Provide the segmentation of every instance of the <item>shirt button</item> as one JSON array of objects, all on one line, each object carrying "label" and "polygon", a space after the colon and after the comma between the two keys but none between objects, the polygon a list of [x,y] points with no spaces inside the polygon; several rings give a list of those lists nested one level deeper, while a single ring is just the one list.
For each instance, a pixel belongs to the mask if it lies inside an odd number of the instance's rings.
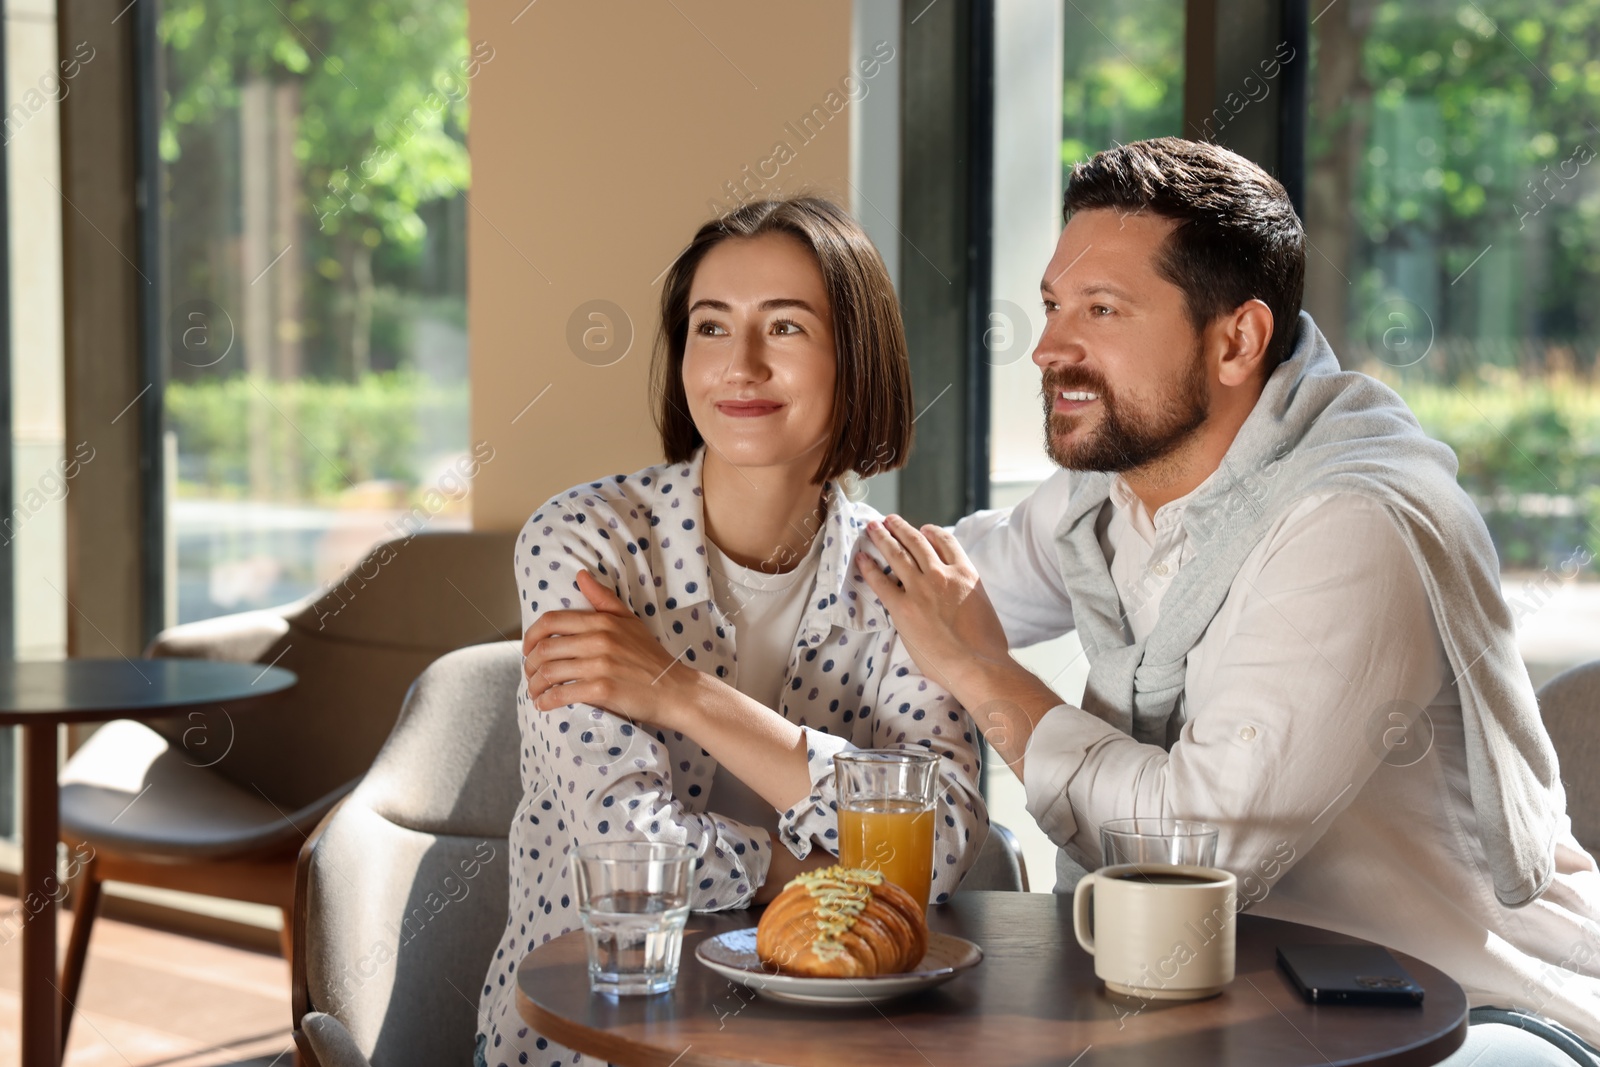
[{"label": "shirt button", "polygon": [[1156,575],[1164,577],[1169,573],[1170,569],[1169,565],[1165,562],[1161,562],[1154,565],[1152,569]]},{"label": "shirt button", "polygon": [[1248,742],[1254,739],[1256,735],[1256,729],[1252,726],[1247,725],[1240,728],[1238,734],[1241,739]]}]

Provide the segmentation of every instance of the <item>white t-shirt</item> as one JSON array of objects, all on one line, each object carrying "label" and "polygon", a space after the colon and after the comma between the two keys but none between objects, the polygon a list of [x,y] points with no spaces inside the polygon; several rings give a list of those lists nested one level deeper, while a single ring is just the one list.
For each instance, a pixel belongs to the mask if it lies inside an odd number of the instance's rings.
[{"label": "white t-shirt", "polygon": [[[736,665],[732,683],[737,690],[769,708],[778,709],[802,618],[815,583],[823,537],[817,536],[800,565],[782,574],[738,565],[721,552],[709,538],[704,542],[715,602],[735,628]],[[746,824],[777,831],[777,811],[765,799],[722,766],[714,774],[707,809]]]}]

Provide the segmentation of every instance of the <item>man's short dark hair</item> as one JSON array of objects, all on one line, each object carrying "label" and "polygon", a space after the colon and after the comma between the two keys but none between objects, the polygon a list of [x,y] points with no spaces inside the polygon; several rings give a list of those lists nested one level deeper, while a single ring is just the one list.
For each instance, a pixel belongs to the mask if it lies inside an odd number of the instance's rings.
[{"label": "man's short dark hair", "polygon": [[1072,166],[1064,198],[1063,221],[1078,211],[1104,208],[1126,213],[1145,211],[1177,221],[1157,264],[1159,272],[1184,292],[1187,312],[1197,331],[1251,299],[1261,299],[1273,313],[1274,329],[1263,360],[1268,374],[1285,359],[1295,343],[1305,275],[1305,232],[1284,187],[1258,165],[1219,145],[1167,136],[1118,146]]},{"label": "man's short dark hair", "polygon": [[838,205],[818,196],[753,201],[703,225],[668,270],[660,302],[661,322],[652,367],[656,422],[667,461],[684,462],[705,442],[690,416],[682,372],[688,333],[690,291],[696,271],[707,253],[724,240],[782,233],[800,240],[818,261],[832,317],[836,370],[830,440],[814,476],[818,482],[835,479],[849,470],[863,477],[899,468],[906,462],[913,434],[912,387],[908,351],[899,304],[881,256],[857,221]]}]

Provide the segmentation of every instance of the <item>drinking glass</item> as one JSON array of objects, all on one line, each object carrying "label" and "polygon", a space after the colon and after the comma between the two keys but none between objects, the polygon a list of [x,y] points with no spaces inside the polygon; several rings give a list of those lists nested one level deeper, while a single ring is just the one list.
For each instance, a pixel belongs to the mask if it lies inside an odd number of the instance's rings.
[{"label": "drinking glass", "polygon": [[1157,818],[1126,818],[1106,821],[1101,828],[1102,866],[1164,864],[1215,867],[1218,829],[1215,825],[1192,820]]},{"label": "drinking glass", "polygon": [[843,866],[878,870],[926,907],[930,893],[933,859],[935,785],[939,757],[925,750],[879,749],[855,749],[834,755],[838,801],[839,859]]},{"label": "drinking glass", "polygon": [[687,846],[645,841],[588,842],[576,848],[574,868],[579,910],[586,933],[590,987],[593,992],[627,995],[665,992],[674,988],[679,968],[683,932],[689,908],[689,874],[696,852]]}]

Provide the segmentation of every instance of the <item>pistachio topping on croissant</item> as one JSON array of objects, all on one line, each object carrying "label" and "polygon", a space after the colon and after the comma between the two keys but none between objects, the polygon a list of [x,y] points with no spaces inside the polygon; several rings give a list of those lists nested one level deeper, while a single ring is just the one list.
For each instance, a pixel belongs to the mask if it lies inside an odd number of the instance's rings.
[{"label": "pistachio topping on croissant", "polygon": [[860,977],[907,971],[920,960],[928,947],[925,913],[905,890],[884,878],[881,872],[836,865],[804,873],[791,880],[769,905],[758,926],[757,956],[785,972],[820,977]]},{"label": "pistachio topping on croissant", "polygon": [[786,886],[803,885],[816,901],[817,935],[812,947],[822,959],[835,958],[845,950],[839,940],[842,935],[854,927],[861,913],[873,898],[873,887],[883,885],[884,878],[881,872],[859,868],[850,868],[835,865],[799,874]]}]

